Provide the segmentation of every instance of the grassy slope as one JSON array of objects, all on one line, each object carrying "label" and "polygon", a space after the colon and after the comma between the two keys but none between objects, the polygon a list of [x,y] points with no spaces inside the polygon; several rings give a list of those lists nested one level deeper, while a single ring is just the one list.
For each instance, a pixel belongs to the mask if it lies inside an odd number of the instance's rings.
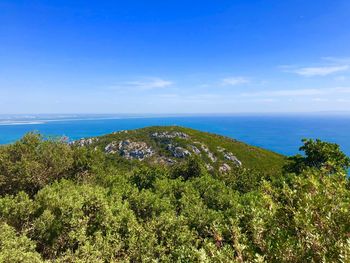
[{"label": "grassy slope", "polygon": [[[140,141],[145,142],[154,149],[156,150],[156,155],[146,160],[150,163],[160,156],[166,156],[171,157],[170,153],[165,149],[168,142],[187,148],[190,145],[200,146],[194,142],[199,142],[205,144],[214,155],[218,158],[218,162],[212,163],[207,156],[202,150],[201,158],[206,162],[211,164],[214,168],[218,168],[223,163],[230,163],[229,161],[225,160],[222,152],[218,151],[217,147],[224,147],[228,152],[232,152],[243,164],[243,167],[270,173],[271,172],[279,171],[283,164],[285,163],[286,157],[282,155],[260,148],[248,145],[244,143],[227,137],[176,126],[154,126],[145,128],[133,130],[100,136],[98,142],[92,146],[96,146],[96,145],[102,149],[109,143],[113,141],[117,141],[129,139],[132,141]],[[179,132],[183,132],[189,135],[190,139],[184,139],[174,138],[169,141],[156,139],[151,137],[151,134],[155,132],[167,132],[175,131]]]}]

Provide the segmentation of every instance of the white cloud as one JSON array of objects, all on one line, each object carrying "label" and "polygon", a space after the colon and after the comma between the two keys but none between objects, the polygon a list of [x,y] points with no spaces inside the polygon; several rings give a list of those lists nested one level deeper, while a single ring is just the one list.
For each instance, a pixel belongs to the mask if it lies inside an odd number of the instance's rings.
[{"label": "white cloud", "polygon": [[275,97],[302,96],[315,95],[319,95],[320,93],[320,91],[316,89],[301,89],[297,90],[295,89],[286,90],[288,89],[284,90],[274,90],[257,92],[243,93],[240,95],[247,97],[256,97],[260,96]]},{"label": "white cloud", "polygon": [[294,73],[296,74],[307,77],[318,76],[325,76],[333,74],[340,72],[347,71],[350,67],[350,59],[348,58],[339,58],[329,57],[325,57],[321,59],[324,61],[321,65],[317,66],[304,67],[293,65],[287,65],[279,66],[286,72]]},{"label": "white cloud", "polygon": [[140,89],[155,89],[164,88],[172,85],[173,83],[173,82],[168,80],[164,80],[160,78],[149,78],[144,80],[130,81],[125,83],[126,85],[130,87],[134,87]]},{"label": "white cloud", "polygon": [[233,86],[237,85],[246,84],[250,82],[250,80],[244,77],[238,76],[234,77],[231,77],[225,78],[221,80],[221,84],[225,86]]},{"label": "white cloud", "polygon": [[339,72],[345,71],[349,69],[349,66],[347,65],[343,65],[339,66],[333,66],[313,67],[307,67],[296,69],[293,72],[300,75],[308,77],[315,76],[324,76],[332,74]]},{"label": "white cloud", "polygon": [[128,81],[117,84],[109,87],[109,89],[114,90],[122,90],[126,88],[129,89],[139,90],[143,90],[160,89],[168,87],[174,84],[172,81],[166,80],[159,78],[155,78],[151,77],[153,78],[145,78],[141,80]]},{"label": "white cloud", "polygon": [[160,94],[156,95],[160,98],[167,99],[171,98],[169,99],[178,98],[180,97],[178,94],[172,93],[168,93],[170,94]]},{"label": "white cloud", "polygon": [[243,93],[242,92],[241,96],[248,97],[286,97],[307,96],[312,96],[331,95],[346,94],[350,94],[350,87],[335,87],[337,88],[317,89],[314,88],[310,89],[290,89],[274,90],[257,92]]}]

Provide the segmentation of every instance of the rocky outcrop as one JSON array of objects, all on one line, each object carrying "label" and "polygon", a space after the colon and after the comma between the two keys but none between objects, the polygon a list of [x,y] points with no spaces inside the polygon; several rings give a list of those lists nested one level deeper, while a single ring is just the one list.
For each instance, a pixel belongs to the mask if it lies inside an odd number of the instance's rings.
[{"label": "rocky outcrop", "polygon": [[231,153],[230,152],[226,152],[225,154],[224,152],[224,158],[231,161],[236,165],[238,166],[242,166],[242,162],[235,156]]},{"label": "rocky outcrop", "polygon": [[187,149],[177,146],[171,145],[173,144],[168,144],[167,149],[168,150],[171,152],[174,157],[179,158],[185,158],[186,156],[190,156],[191,154]]},{"label": "rocky outcrop", "polygon": [[201,143],[201,147],[203,151],[207,154],[209,159],[213,162],[216,162],[217,160],[217,159],[213,153],[211,152],[210,151],[206,145],[202,144]]},{"label": "rocky outcrop", "polygon": [[224,173],[229,173],[227,172],[231,171],[231,167],[227,164],[226,163],[222,164],[219,168],[219,172]]},{"label": "rocky outcrop", "polygon": [[192,152],[198,155],[202,152],[195,146],[193,145],[188,146],[191,148]]},{"label": "rocky outcrop", "polygon": [[94,143],[98,142],[99,139],[97,138],[83,138],[75,141],[73,141],[68,144],[81,147],[88,146]]},{"label": "rocky outcrop", "polygon": [[156,138],[165,138],[170,139],[175,138],[188,139],[189,137],[190,136],[185,133],[181,132],[156,132],[151,134],[151,137]]},{"label": "rocky outcrop", "polygon": [[[236,166],[242,166],[242,162],[232,153],[220,146],[217,146],[215,153],[211,151],[207,145],[200,141],[194,140],[196,141],[191,140],[189,135],[180,131],[161,131],[150,133],[149,135],[156,143],[154,147],[160,147],[170,152],[170,154],[158,155],[155,150],[140,139],[131,139],[124,135],[133,133],[126,130],[121,130],[113,133],[117,139],[116,139],[105,146],[104,151],[109,154],[117,154],[129,160],[143,160],[156,154],[157,156],[150,161],[162,164],[171,165],[184,159],[192,155],[197,155],[203,157],[208,156],[204,159],[207,161],[206,167],[208,170],[212,170],[216,169],[214,163],[218,163],[218,160],[225,163],[219,167],[219,171],[223,173],[229,171]],[[85,138],[68,143],[70,144],[83,147],[84,146],[90,146],[96,149],[101,147],[101,143],[99,143],[99,138]],[[175,140],[177,139],[186,139],[186,141]],[[118,136],[119,133],[122,136]]]},{"label": "rocky outcrop", "polygon": [[134,159],[143,160],[148,157],[151,157],[155,153],[153,149],[144,142],[132,142],[129,140],[124,140],[122,141],[109,143],[105,148],[105,152],[108,153],[112,154],[117,153],[127,159]]},{"label": "rocky outcrop", "polygon": [[235,165],[240,166],[242,166],[242,162],[232,153],[227,151],[225,148],[221,147],[217,147],[217,149],[218,151],[223,153],[224,154],[224,158],[227,160],[232,161]]}]

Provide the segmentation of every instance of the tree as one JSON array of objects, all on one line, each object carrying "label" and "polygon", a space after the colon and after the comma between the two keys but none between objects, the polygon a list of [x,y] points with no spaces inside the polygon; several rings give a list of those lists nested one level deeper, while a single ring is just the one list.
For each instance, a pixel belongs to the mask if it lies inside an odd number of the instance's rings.
[{"label": "tree", "polygon": [[175,178],[181,177],[185,180],[187,180],[191,178],[198,177],[205,173],[205,169],[202,166],[200,160],[194,157],[190,157],[185,163],[182,163],[174,167],[172,171],[172,177]]},{"label": "tree", "polygon": [[56,140],[44,140],[39,134],[33,133],[29,133],[23,137],[20,141],[0,148],[0,194],[13,194],[23,190],[32,196],[34,194],[40,189],[49,183],[66,176],[71,168],[74,160],[73,157],[73,151],[69,145]]},{"label": "tree", "polygon": [[63,178],[70,178],[74,177],[80,179],[84,179],[89,176],[93,172],[103,170],[104,156],[101,152],[85,148],[73,147],[66,143],[60,139],[44,139],[40,134],[34,133],[29,133],[16,143],[0,147],[0,194],[15,194],[21,191],[24,191],[32,196],[48,184]]},{"label": "tree", "polygon": [[291,162],[285,166],[285,171],[290,172],[296,173],[298,174],[305,170],[310,169],[317,169],[322,170],[330,174],[338,172],[345,172],[350,166],[350,158],[345,155],[340,149],[339,145],[334,143],[324,142],[318,139],[315,140],[311,139],[302,139],[303,145],[299,149],[300,151],[304,151],[305,155],[298,154],[289,158]]}]

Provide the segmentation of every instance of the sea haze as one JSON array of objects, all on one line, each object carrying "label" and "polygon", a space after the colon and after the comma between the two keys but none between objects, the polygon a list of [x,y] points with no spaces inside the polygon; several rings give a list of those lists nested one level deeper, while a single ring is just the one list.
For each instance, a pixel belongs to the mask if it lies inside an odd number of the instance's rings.
[{"label": "sea haze", "polygon": [[227,136],[257,146],[288,155],[296,154],[303,138],[317,138],[339,144],[344,152],[350,155],[350,116],[346,114],[300,115],[287,114],[283,115],[254,115],[250,114],[230,115],[207,115],[186,116],[134,115],[93,115],[66,114],[62,115],[0,115],[0,144],[12,143],[20,138],[27,132],[36,131],[46,136],[66,136],[73,140],[81,138],[101,135],[121,130],[132,129],[156,125],[178,125]]}]

